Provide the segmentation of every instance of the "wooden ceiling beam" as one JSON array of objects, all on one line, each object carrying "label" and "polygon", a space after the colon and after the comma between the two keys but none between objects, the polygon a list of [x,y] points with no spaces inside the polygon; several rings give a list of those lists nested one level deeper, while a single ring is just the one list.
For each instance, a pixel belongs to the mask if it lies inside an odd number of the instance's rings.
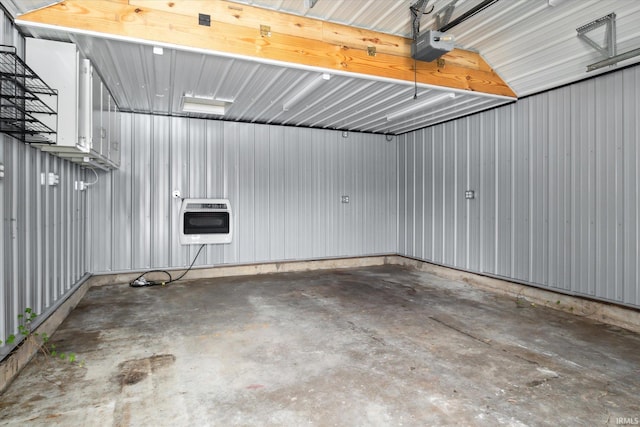
[{"label": "wooden ceiling beam", "polygon": [[[416,66],[415,78],[420,83],[498,95],[515,97],[515,93],[486,63],[478,53],[457,49],[443,56],[441,62],[415,62],[410,56],[410,39],[258,8],[220,0],[182,0],[178,1],[150,0],[93,0],[67,0],[60,3],[20,16],[20,21],[66,28],[71,31],[88,31],[118,37],[125,37],[153,43],[163,43],[259,59],[323,68],[331,70],[414,82],[414,62]],[[199,13],[210,15],[211,26],[198,25]],[[261,34],[260,25],[270,26],[270,35]],[[366,49],[372,45],[376,50],[375,56],[371,56]]]}]

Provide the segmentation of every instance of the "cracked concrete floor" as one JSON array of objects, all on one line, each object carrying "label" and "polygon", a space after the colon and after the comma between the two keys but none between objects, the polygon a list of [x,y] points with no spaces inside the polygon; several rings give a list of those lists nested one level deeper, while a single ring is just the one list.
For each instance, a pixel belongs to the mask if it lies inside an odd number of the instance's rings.
[{"label": "cracked concrete floor", "polygon": [[183,281],[165,287],[133,288],[120,284],[92,287],[51,339],[61,351],[75,351],[85,366],[35,358],[0,397],[0,422],[5,425],[126,426],[256,425],[281,426],[578,425],[614,425],[640,417],[640,335],[555,310],[517,302],[455,281],[397,266],[364,268]]}]

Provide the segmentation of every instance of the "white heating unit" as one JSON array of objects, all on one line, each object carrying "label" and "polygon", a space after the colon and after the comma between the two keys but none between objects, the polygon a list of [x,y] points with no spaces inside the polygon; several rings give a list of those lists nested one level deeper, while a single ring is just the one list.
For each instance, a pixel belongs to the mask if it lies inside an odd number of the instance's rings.
[{"label": "white heating unit", "polygon": [[232,242],[233,232],[233,217],[230,203],[228,199],[183,199],[180,213],[180,244],[184,245],[197,244],[227,244]]}]

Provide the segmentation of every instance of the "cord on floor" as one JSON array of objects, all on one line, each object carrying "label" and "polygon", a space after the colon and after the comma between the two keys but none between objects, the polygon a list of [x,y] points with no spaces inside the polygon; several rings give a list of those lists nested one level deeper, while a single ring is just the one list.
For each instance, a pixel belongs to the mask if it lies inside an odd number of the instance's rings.
[{"label": "cord on floor", "polygon": [[[163,286],[177,281],[181,279],[191,270],[197,259],[205,244],[202,244],[195,256],[190,266],[178,277],[174,279],[168,271],[164,270],[153,270],[147,271],[143,273],[135,279],[129,284],[132,287],[144,287],[161,285]],[[147,280],[144,276],[150,273],[163,273],[168,276],[169,280],[165,281],[151,281]]]}]

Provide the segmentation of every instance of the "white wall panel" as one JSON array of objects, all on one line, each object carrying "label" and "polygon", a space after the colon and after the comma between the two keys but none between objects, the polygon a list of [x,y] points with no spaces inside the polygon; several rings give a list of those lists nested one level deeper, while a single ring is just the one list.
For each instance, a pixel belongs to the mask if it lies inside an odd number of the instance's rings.
[{"label": "white wall panel", "polygon": [[[173,189],[180,190],[183,197],[224,197],[230,199],[234,215],[235,234],[233,243],[226,245],[208,245],[196,262],[197,266],[393,253],[397,251],[397,206],[396,143],[386,141],[385,136],[350,132],[346,138],[336,131],[122,113],[122,167],[111,173],[110,179],[95,186],[90,194],[93,215],[91,225],[91,272],[100,272],[189,266],[199,246],[181,246],[178,242],[180,200],[171,198]],[[341,195],[350,196],[350,204],[341,203]]]},{"label": "white wall panel", "polygon": [[[640,98],[640,67],[633,67],[524,99],[517,103],[401,136],[399,143],[400,252],[404,255],[577,294],[634,306],[640,306],[638,259],[640,188],[639,114]],[[422,252],[410,243],[416,239],[413,233],[433,228],[433,252]],[[465,189],[476,190],[476,199],[464,200]],[[416,186],[425,176],[430,180],[423,186]],[[425,157],[414,153],[429,153]]]}]

